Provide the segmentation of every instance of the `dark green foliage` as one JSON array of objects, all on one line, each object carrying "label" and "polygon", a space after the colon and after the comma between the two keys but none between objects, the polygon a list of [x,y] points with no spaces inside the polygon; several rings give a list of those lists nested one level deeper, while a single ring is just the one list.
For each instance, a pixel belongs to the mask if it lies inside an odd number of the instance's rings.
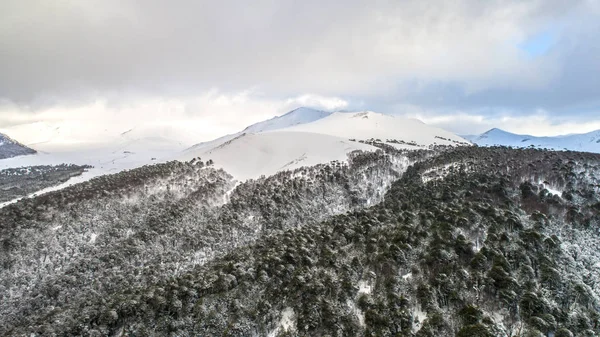
[{"label": "dark green foliage", "polygon": [[482,324],[471,324],[473,325],[468,325],[460,329],[456,335],[456,337],[494,337],[494,335],[490,332],[489,328]]},{"label": "dark green foliage", "polygon": [[[598,199],[590,182],[598,182],[592,175],[600,169],[598,155],[499,148],[460,148],[448,151],[410,154],[417,161],[393,184],[381,202],[368,208],[364,197],[377,197],[372,185],[358,183],[366,173],[369,181],[385,182],[384,176],[396,178],[389,160],[381,153],[353,157],[351,167],[331,165],[247,182],[237,187],[226,205],[214,207],[210,202],[233,186],[224,172],[203,169],[191,191],[178,200],[172,192],[152,195],[124,210],[115,203],[106,202],[117,212],[101,213],[105,220],[130,221],[137,233],[127,238],[102,243],[105,251],[93,253],[57,276],[46,276],[50,282],[37,283],[35,275],[21,275],[13,281],[36,284],[16,315],[0,320],[0,333],[16,335],[42,334],[71,335],[266,335],[276,330],[282,335],[319,336],[519,336],[554,333],[558,336],[599,334],[598,296],[594,265],[594,226]],[[2,234],[5,252],[26,254],[29,248],[19,248],[26,228],[46,228],[40,218],[37,210],[19,206],[19,225],[8,225]],[[572,192],[574,201],[553,199],[540,191],[540,180]],[[91,219],[84,211],[68,215],[61,211],[54,215],[69,220],[72,228]],[[209,247],[215,254],[201,263],[186,263],[188,257]],[[67,251],[84,255],[96,248],[65,244]],[[105,236],[122,238],[124,226],[107,227]],[[3,260],[7,272],[24,263],[13,256]],[[285,313],[290,314],[294,332],[279,329]],[[81,205],[72,207],[56,206],[68,212],[90,210]],[[349,212],[341,214],[326,210],[333,204]],[[141,211],[140,219],[126,215],[134,209]],[[585,180],[581,175],[583,162],[588,164]],[[299,180],[294,173],[308,178]]]},{"label": "dark green foliage", "polygon": [[472,305],[469,305],[464,307],[458,311],[458,314],[461,319],[463,325],[474,325],[480,322],[483,317],[483,312],[478,308]]},{"label": "dark green foliage", "polygon": [[3,202],[26,196],[37,191],[66,182],[73,177],[78,176],[91,167],[86,165],[81,166],[70,164],[60,164],[62,165],[50,166],[46,165],[3,169],[0,173],[0,202]]}]

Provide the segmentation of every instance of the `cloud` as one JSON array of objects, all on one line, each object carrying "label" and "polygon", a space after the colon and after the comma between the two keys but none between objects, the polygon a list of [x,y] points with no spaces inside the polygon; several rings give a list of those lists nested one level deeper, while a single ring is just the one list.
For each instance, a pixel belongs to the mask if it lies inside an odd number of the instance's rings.
[{"label": "cloud", "polygon": [[417,108],[412,108],[410,112],[400,114],[406,117],[412,118],[416,118],[428,124],[450,130],[460,135],[472,135],[479,134],[494,128],[499,128],[517,134],[525,134],[535,136],[551,136],[564,135],[574,133],[586,133],[600,129],[600,117],[598,116],[592,119],[581,119],[557,118],[544,111],[534,111],[527,115],[519,115],[506,112],[493,115],[472,113],[457,111],[450,113],[438,114],[440,113],[422,111]]},{"label": "cloud", "polygon": [[0,131],[27,144],[34,144],[44,141],[44,132],[32,132],[32,130],[48,130],[60,128],[62,134],[68,133],[61,142],[65,143],[86,142],[99,143],[106,140],[102,137],[111,137],[132,129],[140,128],[160,130],[181,130],[180,134],[170,133],[168,136],[188,145],[217,138],[225,134],[236,132],[251,124],[282,114],[301,106],[309,106],[317,109],[336,110],[346,107],[349,103],[339,98],[307,94],[283,99],[271,99],[251,90],[242,91],[231,94],[212,89],[195,96],[175,97],[153,97],[115,104],[104,100],[98,100],[88,103],[66,107],[58,106],[31,108],[25,113],[15,104],[0,105]]},{"label": "cloud", "polygon": [[45,96],[64,95],[85,91],[138,90],[152,93],[187,92],[216,87],[226,91],[237,91],[252,87],[278,94],[293,94],[315,92],[325,95],[364,94],[392,88],[400,81],[415,78],[425,81],[458,81],[475,90],[496,86],[538,87],[548,81],[548,69],[556,66],[552,61],[532,61],[522,57],[518,43],[554,17],[577,7],[582,1],[566,4],[561,1],[534,1],[481,2],[477,0],[441,1],[304,1],[300,4],[292,0],[243,2],[237,1],[127,1],[105,0],[47,2],[30,0],[9,0],[0,5],[0,38],[5,52],[0,55],[0,93],[10,100],[27,101]]},{"label": "cloud", "polygon": [[[600,112],[600,23],[600,2],[595,0],[421,1],[358,0],[338,1],[259,0],[251,2],[235,1],[90,0],[86,1],[5,0],[0,3],[0,103],[0,127],[50,115],[39,111],[61,111],[61,115],[85,119],[87,114],[109,119],[116,113],[125,120],[135,120],[142,110],[156,118],[162,118],[171,113],[186,115],[209,111],[203,116],[227,126],[282,113],[285,108],[297,105],[311,105],[330,110],[345,109],[366,109],[389,112],[401,105],[414,106],[437,115],[460,113],[496,121],[499,110],[518,117],[540,110],[553,122],[563,116],[592,119]],[[99,104],[105,108],[81,109]]]}]

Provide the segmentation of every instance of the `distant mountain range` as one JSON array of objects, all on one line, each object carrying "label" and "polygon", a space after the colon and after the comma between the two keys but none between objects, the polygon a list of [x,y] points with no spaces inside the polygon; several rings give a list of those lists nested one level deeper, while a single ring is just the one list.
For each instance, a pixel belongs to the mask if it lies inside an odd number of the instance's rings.
[{"label": "distant mountain range", "polygon": [[36,151],[12,139],[4,134],[0,133],[0,159],[4,159],[24,155],[35,154]]},{"label": "distant mountain range", "polygon": [[482,146],[492,146],[497,145],[517,147],[530,147],[543,148],[555,150],[567,150],[600,153],[600,130],[593,131],[588,133],[580,134],[574,134],[550,137],[539,137],[528,135],[521,135],[512,133],[496,128],[479,135],[467,135],[462,137],[469,140],[475,144]]}]

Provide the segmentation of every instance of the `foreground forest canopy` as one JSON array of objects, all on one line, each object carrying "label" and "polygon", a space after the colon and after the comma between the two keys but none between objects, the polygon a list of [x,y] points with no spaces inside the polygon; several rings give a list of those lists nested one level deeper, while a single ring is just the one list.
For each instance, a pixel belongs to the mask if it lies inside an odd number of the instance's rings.
[{"label": "foreground forest canopy", "polygon": [[29,336],[104,336],[109,335],[168,336],[594,336],[600,333],[600,155],[574,152],[555,152],[532,149],[457,147],[407,153],[385,147],[376,153],[352,153],[348,163],[334,163],[289,171],[239,184],[230,175],[198,160],[160,164],[106,176],[0,208],[0,335]]}]

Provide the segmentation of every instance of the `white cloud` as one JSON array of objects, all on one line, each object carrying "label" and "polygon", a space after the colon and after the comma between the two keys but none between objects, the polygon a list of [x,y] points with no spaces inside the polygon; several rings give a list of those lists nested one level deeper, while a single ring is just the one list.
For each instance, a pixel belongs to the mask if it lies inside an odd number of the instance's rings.
[{"label": "white cloud", "polygon": [[[557,117],[561,113],[573,116],[600,106],[600,87],[598,30],[600,19],[599,1],[525,0],[491,1],[469,0],[346,1],[296,0],[219,1],[103,0],[49,2],[45,0],[0,0],[0,128],[7,130],[15,125],[38,120],[55,124],[68,119],[95,129],[128,129],[140,123],[184,125],[199,139],[211,138],[288,111],[300,105],[332,110],[357,108],[410,114],[458,133],[475,133],[494,127],[535,134],[582,132],[598,126],[593,119],[587,123]],[[559,32],[548,55],[531,57],[519,46],[544,31]],[[417,105],[408,111],[396,109],[402,102]],[[546,109],[530,116],[518,117],[538,107]],[[85,126],[76,129],[83,136],[92,135]]]},{"label": "white cloud", "polygon": [[0,7],[0,43],[4,46],[0,58],[0,95],[15,100],[28,101],[46,95],[77,95],[89,91],[96,92],[136,90],[161,95],[171,92],[192,92],[216,86],[230,92],[254,86],[273,95],[293,95],[310,92],[328,96],[378,94],[394,89],[400,81],[416,79],[427,82],[445,81],[462,83],[471,92],[491,87],[535,88],[546,85],[561,68],[556,58],[529,60],[517,46],[542,26],[552,24],[556,19],[591,6],[584,1],[535,0],[491,1],[469,0],[447,1],[366,1],[362,0],[328,1],[307,0],[300,3],[292,0],[243,2],[230,0],[215,2],[191,1],[168,2],[151,0],[143,1],[92,0],[83,2],[66,1],[49,3],[43,0],[6,0]]},{"label": "white cloud", "polygon": [[120,104],[114,104],[100,99],[90,103],[77,106],[55,106],[29,110],[25,113],[19,105],[8,104],[0,108],[0,132],[4,132],[18,140],[27,144],[42,143],[55,128],[61,128],[61,144],[88,142],[101,142],[103,138],[113,136],[134,128],[158,132],[157,136],[172,137],[189,145],[199,142],[213,139],[228,133],[236,132],[249,125],[287,112],[302,105],[319,109],[334,110],[346,107],[348,103],[342,99],[308,94],[279,100],[266,98],[252,90],[248,90],[230,94],[213,89],[193,97],[147,98]]},{"label": "white cloud", "polygon": [[543,111],[537,111],[529,115],[521,116],[514,114],[505,113],[493,116],[481,114],[461,112],[456,111],[443,114],[437,114],[434,112],[415,112],[418,108],[413,108],[413,112],[405,113],[400,113],[405,116],[419,119],[428,124],[440,127],[461,135],[478,134],[485,132],[492,128],[499,128],[517,134],[526,134],[534,136],[554,136],[575,133],[586,133],[600,129],[600,118],[588,120],[572,120],[554,117]]}]

